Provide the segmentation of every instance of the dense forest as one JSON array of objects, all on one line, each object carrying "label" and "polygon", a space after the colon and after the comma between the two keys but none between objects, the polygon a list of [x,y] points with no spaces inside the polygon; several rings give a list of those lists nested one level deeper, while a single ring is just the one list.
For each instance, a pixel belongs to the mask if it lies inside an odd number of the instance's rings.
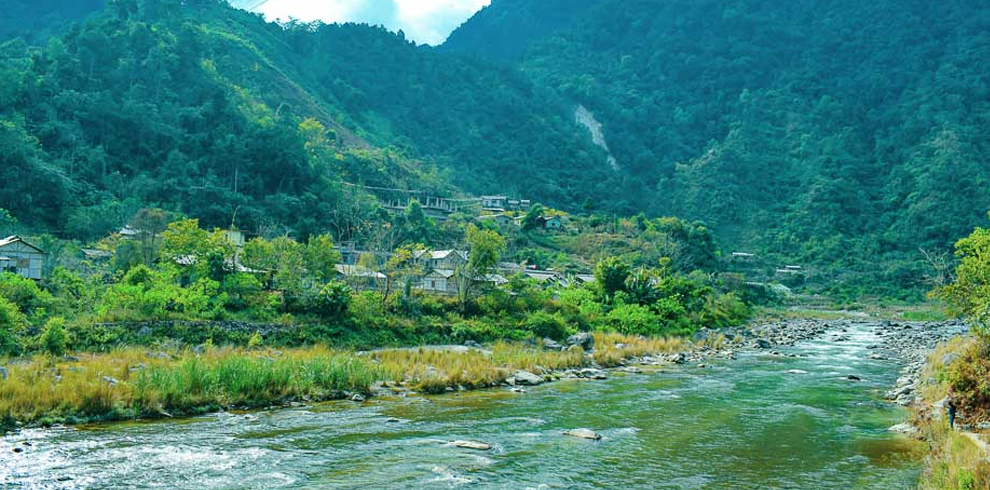
[{"label": "dense forest", "polygon": [[[353,238],[360,224],[381,216],[376,197],[348,184],[416,189],[449,196],[503,193],[543,202],[568,212],[679,217],[706,222],[723,250],[758,253],[770,264],[798,263],[831,294],[920,297],[925,262],[919,248],[938,255],[990,210],[990,149],[980,136],[990,117],[986,55],[990,50],[990,8],[979,2],[813,2],[646,0],[495,0],[436,48],[409,43],[402,34],[364,25],[275,24],[218,0],[115,0],[110,3],[7,1],[0,31],[0,109],[0,156],[5,170],[0,203],[0,227],[88,240],[119,228],[140,208],[152,206],[199,218],[205,227],[235,225],[250,231],[289,232],[301,239],[328,231],[341,241]],[[577,104],[587,107],[600,122],[617,165],[613,169],[586,129],[574,123]]]},{"label": "dense forest", "polygon": [[[494,63],[515,67],[537,82],[592,110],[603,123],[610,148],[624,169],[657,191],[646,197],[649,211],[707,221],[727,246],[775,255],[818,267],[827,277],[851,279],[862,285],[883,281],[904,286],[919,277],[919,248],[947,251],[954,239],[979,222],[990,205],[990,149],[982,133],[990,115],[986,58],[990,50],[990,5],[978,2],[817,2],[645,0],[592,2],[497,0],[454,33],[442,49],[485,57]],[[524,34],[504,43],[488,43],[488,36],[520,25]]]},{"label": "dense forest", "polygon": [[[69,237],[96,238],[121,225],[138,208],[151,204],[200,218],[209,226],[229,225],[234,218],[243,229],[284,228],[305,236],[319,228],[346,237],[344,218],[374,213],[374,202],[355,209],[355,195],[342,182],[425,190],[442,195],[457,195],[460,188],[474,193],[513,193],[548,202],[583,202],[617,187],[601,153],[582,129],[569,121],[563,101],[512,71],[438,55],[383,29],[356,25],[266,24],[260,16],[234,9],[219,1],[121,0],[37,46],[18,38],[0,46],[0,122],[0,141],[9,184],[0,189],[0,205],[24,226]],[[594,175],[595,186],[582,185]]]}]

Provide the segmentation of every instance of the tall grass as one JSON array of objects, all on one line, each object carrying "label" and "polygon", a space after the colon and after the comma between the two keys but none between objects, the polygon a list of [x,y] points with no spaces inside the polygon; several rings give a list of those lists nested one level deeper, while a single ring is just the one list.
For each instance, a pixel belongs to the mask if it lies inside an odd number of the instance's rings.
[{"label": "tall grass", "polygon": [[688,345],[686,340],[678,337],[666,338],[658,338],[622,335],[617,333],[608,333],[600,332],[595,334],[595,351],[593,356],[596,363],[605,367],[613,367],[618,366],[633,358],[651,355],[674,353],[683,350]]},{"label": "tall grass", "polygon": [[42,355],[7,364],[9,379],[0,381],[0,430],[12,427],[12,422],[35,423],[76,422],[193,414],[227,407],[248,408],[294,401],[317,401],[338,398],[348,393],[368,393],[373,383],[380,380],[392,380],[430,394],[458,388],[473,389],[497,386],[521,369],[538,375],[591,365],[592,361],[610,368],[634,357],[677,351],[687,346],[682,339],[656,339],[598,332],[593,357],[576,347],[560,352],[521,343],[498,342],[490,352],[478,350],[458,351],[423,348],[376,351],[365,356],[318,347],[279,351],[211,347],[202,352],[174,349],[168,353],[151,353],[130,347],[105,354],[86,354],[68,361]]},{"label": "tall grass", "polygon": [[291,400],[322,400],[340,397],[346,392],[368,392],[372,383],[378,376],[377,368],[352,354],[332,351],[321,346],[284,352],[231,349],[211,349],[198,355],[188,351],[176,352],[171,356],[148,355],[144,350],[128,349],[106,354],[82,356],[78,361],[62,362],[46,356],[8,365],[9,378],[0,382],[0,420],[16,420],[26,423],[78,422],[88,420],[109,420],[168,414],[186,414],[223,407],[251,407]]},{"label": "tall grass", "polygon": [[450,388],[462,387],[472,389],[496,386],[502,383],[518,370],[525,370],[538,374],[553,370],[583,366],[589,363],[581,349],[568,350],[563,352],[549,351],[516,343],[496,343],[491,352],[475,350],[464,352],[456,352],[426,348],[382,351],[373,353],[372,357],[392,381],[409,383],[416,389],[429,393],[438,393]]}]

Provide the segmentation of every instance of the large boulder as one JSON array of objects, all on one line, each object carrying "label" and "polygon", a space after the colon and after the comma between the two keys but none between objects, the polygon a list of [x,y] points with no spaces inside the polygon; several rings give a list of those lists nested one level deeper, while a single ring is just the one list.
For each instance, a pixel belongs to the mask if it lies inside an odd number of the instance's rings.
[{"label": "large boulder", "polygon": [[595,344],[594,337],[590,333],[583,332],[570,336],[567,340],[567,346],[579,346],[586,351],[590,351],[593,350]]},{"label": "large boulder", "polygon": [[535,386],[543,383],[544,379],[540,376],[534,374],[523,370],[518,371],[508,380],[509,384],[518,385]]},{"label": "large boulder", "polygon": [[482,442],[474,441],[458,440],[450,443],[450,445],[461,448],[474,450],[481,451],[487,451],[492,449],[492,445]]}]

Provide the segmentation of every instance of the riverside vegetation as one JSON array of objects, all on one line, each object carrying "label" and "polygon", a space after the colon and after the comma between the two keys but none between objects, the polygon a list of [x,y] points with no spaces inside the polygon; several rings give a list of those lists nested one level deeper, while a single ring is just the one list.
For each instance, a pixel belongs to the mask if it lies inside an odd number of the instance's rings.
[{"label": "riverside vegetation", "polygon": [[[388,272],[386,282],[339,276],[335,267],[341,257],[328,235],[313,236],[304,244],[287,237],[255,238],[238,249],[221,230],[207,232],[195,221],[157,210],[141,210],[132,222],[136,226],[161,218],[160,233],[145,232],[140,239],[107,238],[94,245],[115,251],[111,261],[93,264],[67,252],[51,256],[60,264],[40,283],[9,273],[0,275],[0,355],[7,357],[0,389],[0,415],[7,423],[38,423],[184,414],[230,406],[254,406],[366,394],[374,381],[393,380],[427,392],[498,385],[518,369],[538,372],[590,365],[616,366],[628,358],[687,347],[679,339],[702,327],[723,327],[743,322],[751,311],[738,295],[751,295],[750,289],[720,278],[714,248],[704,229],[678,220],[622,220],[608,224],[613,232],[603,235],[584,217],[571,222],[589,230],[569,236],[522,228],[503,230],[510,242],[494,227],[479,228],[465,220],[452,219],[443,225],[404,217],[376,225],[380,229],[399,229],[406,238],[390,254],[362,256],[361,267]],[[540,261],[542,256],[575,267],[597,259],[594,282],[545,285],[518,273],[502,287],[480,284],[451,296],[428,295],[417,288],[425,267],[414,252],[427,248],[408,239],[423,228],[435,238],[459,229],[470,258],[456,273],[463,278],[491,274],[500,260],[510,257]],[[438,351],[386,351],[358,357],[352,349],[481,342],[493,346],[491,354]],[[591,358],[579,348],[561,352],[536,346],[561,342],[580,331],[596,333],[598,344]],[[80,245],[62,242],[63,251]],[[591,238],[599,245],[584,249]]]},{"label": "riverside vegetation", "polygon": [[[957,337],[944,343],[931,353],[914,388],[918,400],[916,423],[932,448],[927,468],[920,487],[927,490],[968,490],[986,487],[990,482],[990,464],[987,443],[971,431],[985,433],[990,427],[990,230],[978,227],[973,233],[956,244],[957,265],[950,281],[932,292],[932,296],[943,300],[953,314],[963,317],[971,324],[972,335]],[[951,430],[945,414],[950,398],[957,406],[957,430]]]}]

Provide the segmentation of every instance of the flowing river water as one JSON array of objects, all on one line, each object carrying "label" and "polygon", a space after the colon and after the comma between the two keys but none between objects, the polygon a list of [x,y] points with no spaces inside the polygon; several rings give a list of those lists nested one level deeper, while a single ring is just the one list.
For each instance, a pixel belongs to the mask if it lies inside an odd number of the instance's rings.
[{"label": "flowing river water", "polygon": [[[707,367],[682,366],[636,374],[613,373],[608,381],[563,381],[532,388],[525,394],[496,390],[423,398],[374,399],[366,403],[340,402],[301,408],[245,413],[225,413],[195,419],[25,431],[0,440],[0,488],[61,489],[432,489],[455,488],[514,489],[900,489],[913,488],[920,474],[925,445],[886,431],[906,416],[905,410],[881,401],[882,392],[892,386],[900,368],[895,361],[869,360],[867,347],[879,341],[870,326],[860,325],[843,334],[850,340],[836,343],[834,334],[779,351],[801,355],[797,358],[772,356],[760,351],[742,351],[734,361],[715,361]],[[581,427],[595,429],[604,439],[593,441],[564,436],[561,431]],[[455,440],[485,441],[494,447],[489,451],[473,451],[443,444]],[[846,379],[851,373],[863,378],[858,382]]]}]

